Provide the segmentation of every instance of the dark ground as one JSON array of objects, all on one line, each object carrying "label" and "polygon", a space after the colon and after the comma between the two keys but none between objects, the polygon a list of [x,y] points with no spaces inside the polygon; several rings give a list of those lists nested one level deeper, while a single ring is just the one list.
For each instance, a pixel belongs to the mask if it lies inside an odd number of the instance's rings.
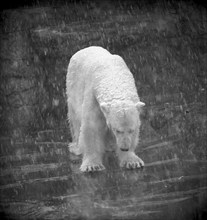
[{"label": "dark ground", "polygon": [[[152,219],[201,220],[207,218],[207,118],[206,92],[207,76],[207,13],[205,8],[199,4],[173,1],[149,3],[145,1],[113,1],[104,1],[100,4],[95,1],[73,1],[73,3],[55,5],[53,1],[49,3],[45,1],[43,5],[38,4],[1,11],[0,46],[0,98],[0,212],[5,219],[113,219]],[[120,169],[113,152],[107,152],[104,158],[105,171],[92,174],[83,174],[79,172],[80,158],[76,158],[68,152],[67,144],[71,139],[66,119],[65,78],[70,57],[77,51],[91,45],[99,45],[123,57],[134,75],[141,100],[147,104],[142,115],[141,140],[137,153],[146,163],[145,169],[136,171]]]}]

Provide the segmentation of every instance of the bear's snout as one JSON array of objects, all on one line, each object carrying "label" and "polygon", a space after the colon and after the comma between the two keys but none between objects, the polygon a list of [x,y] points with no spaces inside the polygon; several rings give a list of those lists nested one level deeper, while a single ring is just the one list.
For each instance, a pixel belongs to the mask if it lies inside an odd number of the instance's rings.
[{"label": "bear's snout", "polygon": [[121,151],[128,151],[130,149],[126,148],[121,148]]},{"label": "bear's snout", "polygon": [[124,142],[124,143],[120,148],[121,151],[128,151],[130,147],[129,144],[129,142]]}]

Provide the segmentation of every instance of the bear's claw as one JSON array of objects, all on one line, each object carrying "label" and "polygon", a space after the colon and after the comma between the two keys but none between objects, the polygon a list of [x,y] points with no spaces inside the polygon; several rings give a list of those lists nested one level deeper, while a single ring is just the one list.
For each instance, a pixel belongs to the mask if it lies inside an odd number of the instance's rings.
[{"label": "bear's claw", "polygon": [[129,160],[125,160],[121,162],[120,166],[122,167],[126,167],[128,169],[134,169],[144,167],[144,163],[140,158],[136,156],[137,157],[129,158],[127,159]]},{"label": "bear's claw", "polygon": [[140,163],[136,162],[129,163],[131,162],[127,162],[125,165],[127,169],[133,169],[142,167],[144,166]]},{"label": "bear's claw", "polygon": [[105,167],[101,164],[97,165],[89,165],[81,166],[80,169],[82,172],[88,172],[101,171],[105,169]]}]

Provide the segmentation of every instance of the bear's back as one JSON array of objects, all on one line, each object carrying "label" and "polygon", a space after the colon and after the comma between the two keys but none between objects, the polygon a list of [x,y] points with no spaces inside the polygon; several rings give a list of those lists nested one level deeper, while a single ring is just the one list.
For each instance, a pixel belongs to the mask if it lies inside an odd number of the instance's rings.
[{"label": "bear's back", "polygon": [[[112,59],[113,55],[105,49],[101,47],[96,46],[93,46],[86,48],[79,51],[73,55],[71,59],[71,64],[72,62],[75,63],[85,71],[83,72],[85,72],[94,68],[102,67],[108,65],[107,63]],[[89,72],[92,73],[92,71]]]},{"label": "bear's back", "polygon": [[111,69],[123,69],[128,70],[128,68],[125,63],[123,59],[119,56],[111,53],[105,49],[101,47],[97,46],[90,46],[79,51],[73,55],[70,61],[71,66],[74,65],[76,70],[78,68],[81,73],[85,75],[81,77],[91,77],[89,76],[95,77],[96,73],[105,74],[112,74],[114,71]]},{"label": "bear's back", "polygon": [[104,56],[111,55],[111,53],[105,49],[99,46],[91,46],[80,50],[73,55],[73,57],[77,57],[75,56],[79,57],[83,56],[83,57],[87,56],[88,58],[92,56],[92,57],[96,58],[94,57],[98,58],[98,56]]},{"label": "bear's back", "polygon": [[122,100],[126,99],[137,100],[138,98],[134,80],[133,76],[124,61],[120,56],[112,54],[105,49],[101,47],[95,46],[90,47],[86,48],[79,51],[75,54],[71,58],[68,71],[67,80],[69,82],[70,90],[76,91],[76,92],[80,91],[80,94],[84,93],[85,89],[92,88],[95,93],[94,93],[101,104],[101,102],[108,102],[117,99]]}]

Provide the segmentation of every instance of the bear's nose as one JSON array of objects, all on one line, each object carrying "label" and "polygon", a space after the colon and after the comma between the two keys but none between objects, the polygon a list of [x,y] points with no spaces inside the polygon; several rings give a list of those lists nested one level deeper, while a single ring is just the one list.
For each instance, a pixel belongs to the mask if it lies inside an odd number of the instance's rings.
[{"label": "bear's nose", "polygon": [[130,149],[126,148],[121,148],[121,151],[128,151]]}]

